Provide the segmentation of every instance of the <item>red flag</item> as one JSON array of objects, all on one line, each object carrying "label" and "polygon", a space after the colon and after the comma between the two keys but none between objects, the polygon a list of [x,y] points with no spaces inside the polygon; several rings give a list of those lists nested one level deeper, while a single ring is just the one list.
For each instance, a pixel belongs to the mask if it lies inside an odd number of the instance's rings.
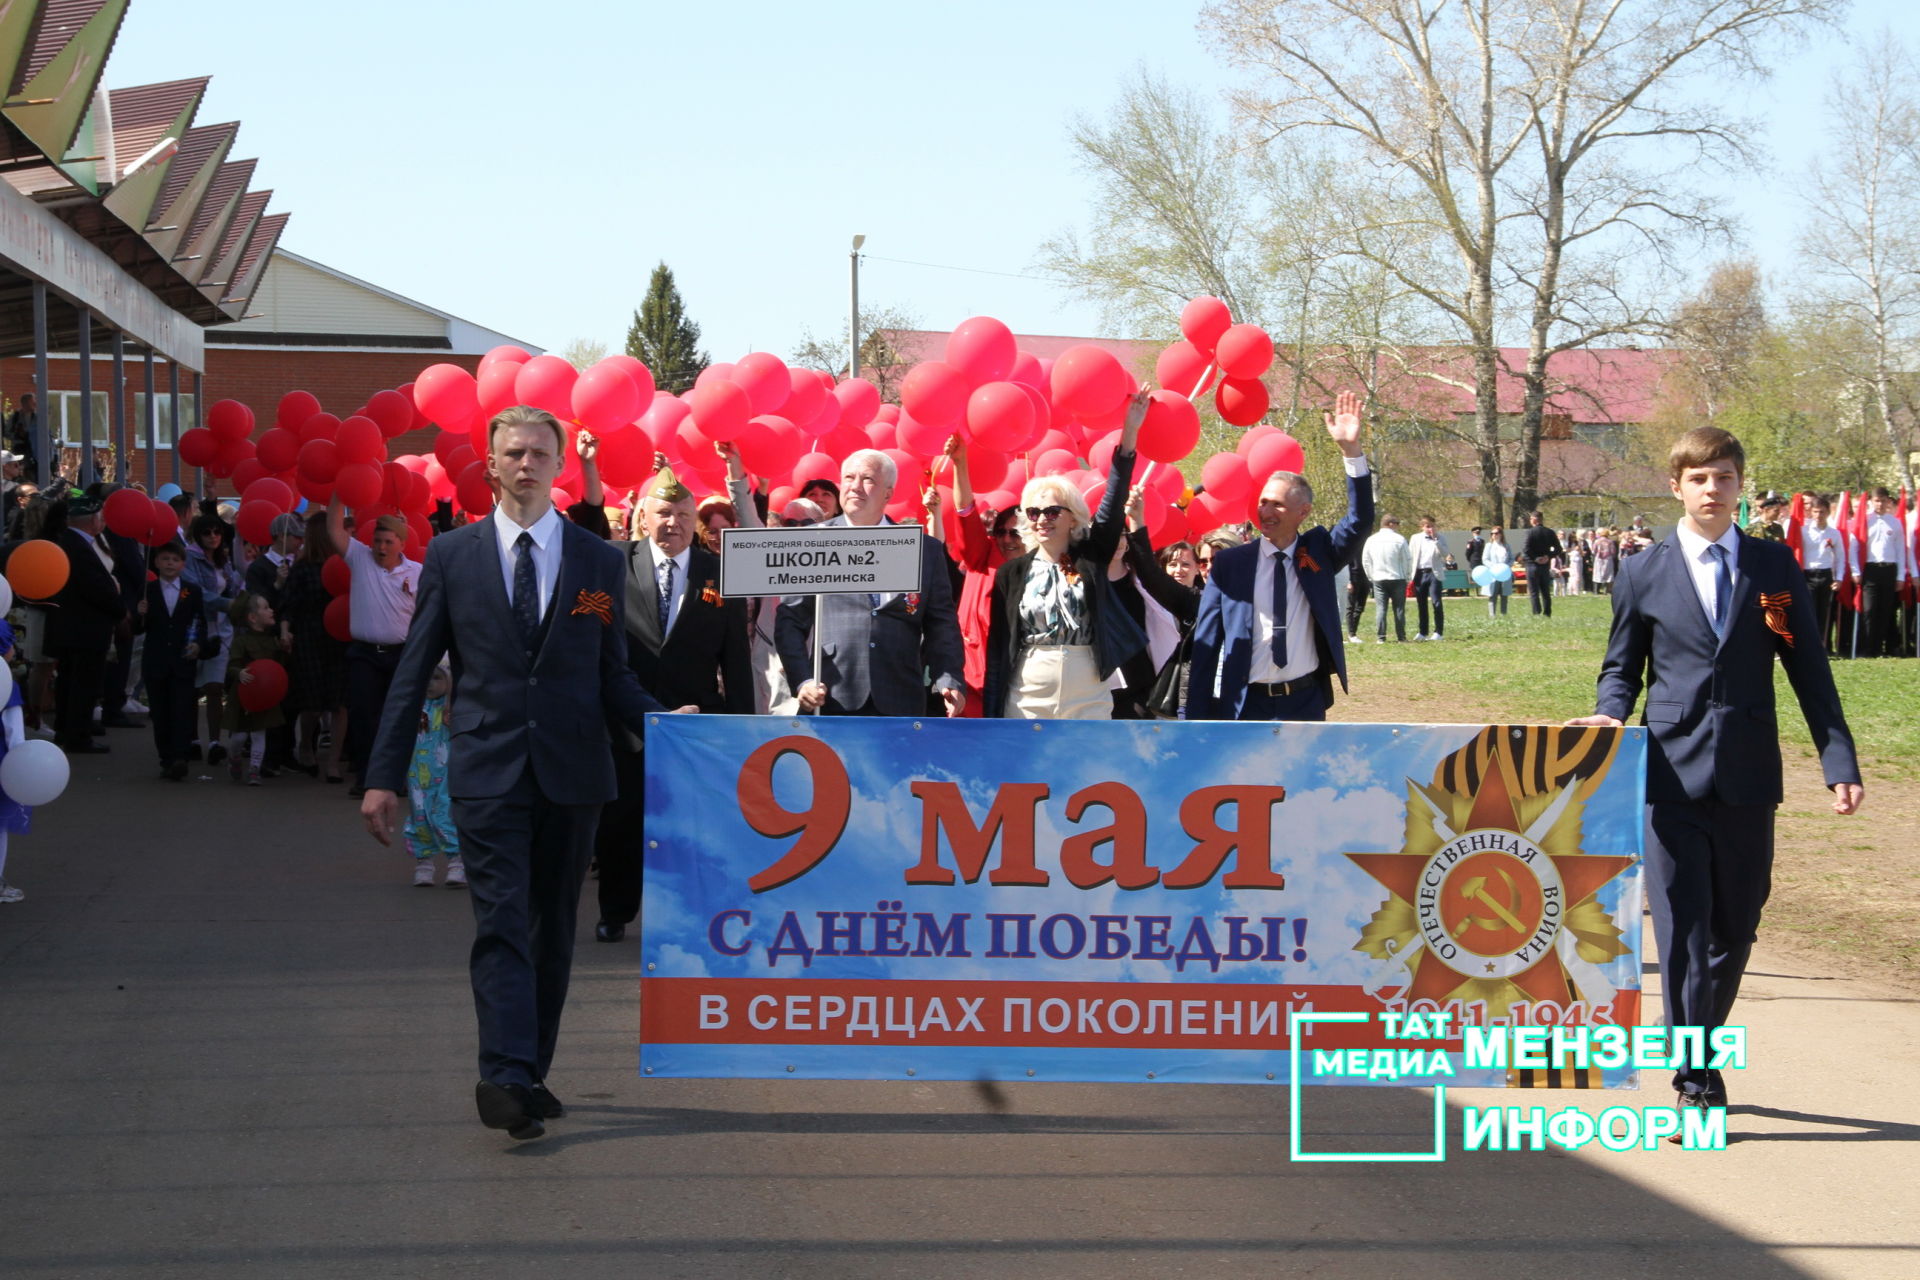
[{"label": "red flag", "polygon": [[1832,525],[1840,534],[1840,562],[1835,571],[1835,598],[1842,608],[1850,611],[1857,608],[1858,586],[1851,571],[1853,538],[1852,523],[1850,519],[1850,494],[1843,490],[1838,494],[1838,505],[1832,516]]},{"label": "red flag", "polygon": [[1792,550],[1797,562],[1803,563],[1804,559],[1804,516],[1806,501],[1806,494],[1796,492],[1791,501],[1786,532],[1788,544]]},{"label": "red flag", "polygon": [[1902,489],[1895,512],[1895,519],[1908,543],[1906,554],[1902,557],[1905,562],[1903,578],[1900,585],[1900,599],[1904,604],[1911,605],[1915,602],[1915,585],[1912,546],[1913,532],[1909,522],[1909,495],[1907,490]]}]

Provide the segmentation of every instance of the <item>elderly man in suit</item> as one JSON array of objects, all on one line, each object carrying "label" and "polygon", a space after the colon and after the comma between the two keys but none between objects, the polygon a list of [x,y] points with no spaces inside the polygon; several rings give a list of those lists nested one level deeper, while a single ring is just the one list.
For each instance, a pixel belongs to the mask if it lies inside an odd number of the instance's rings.
[{"label": "elderly man in suit", "polygon": [[1345,391],[1338,396],[1334,413],[1324,416],[1325,428],[1345,459],[1348,511],[1331,531],[1318,527],[1298,532],[1312,509],[1312,490],[1303,476],[1278,471],[1265,482],[1258,497],[1259,540],[1217,551],[1195,622],[1185,719],[1323,721],[1332,703],[1332,680],[1337,676],[1345,690],[1347,680],[1340,609],[1334,595],[1334,577],[1372,526],[1374,510],[1371,478],[1360,444],[1359,397]]},{"label": "elderly man in suit", "polygon": [[69,560],[69,580],[48,602],[45,645],[48,655],[56,661],[55,704],[57,743],[69,754],[104,753],[108,745],[93,741],[92,713],[103,684],[109,651],[127,613],[115,572],[115,554],[103,538],[102,497],[83,493],[68,500],[68,527],[60,533],[59,545]]},{"label": "elderly man in suit", "polygon": [[[745,600],[719,596],[719,558],[698,545],[694,498],[669,469],[661,471],[640,502],[637,540],[615,544],[625,557],[627,591],[624,615],[628,660],[642,686],[670,705],[694,705],[703,711],[747,715],[756,710]],[[641,826],[645,805],[643,740],[639,734],[616,722],[612,727],[618,796],[603,810],[595,847],[599,871],[597,940],[618,943],[640,908],[644,856]]]},{"label": "elderly man in suit", "polygon": [[[1864,798],[1856,758],[1804,577],[1786,544],[1743,535],[1733,522],[1745,466],[1739,440],[1724,430],[1702,427],[1683,434],[1669,453],[1670,487],[1686,510],[1673,535],[1621,564],[1612,594],[1613,626],[1598,682],[1596,713],[1568,723],[1618,727],[1646,685],[1644,723],[1649,731],[1646,867],[1648,901],[1654,920],[1668,1025],[1717,1029],[1728,1022],[1770,886],[1775,810],[1783,798],[1782,767],[1775,724],[1774,669],[1777,658],[1795,691],[1838,815],[1855,813]],[[1718,1072],[1687,1063],[1673,1076],[1682,1106],[1725,1107],[1727,1092]]]},{"label": "elderly man in suit", "polygon": [[371,833],[384,844],[395,829],[428,681],[444,655],[450,655],[453,678],[448,782],[477,925],[470,970],[479,1028],[477,1104],[482,1122],[517,1139],[537,1137],[565,1108],[545,1085],[568,988],[580,892],[601,806],[616,795],[608,716],[640,734],[648,714],[665,710],[640,684],[628,662],[623,614],[628,566],[611,544],[560,518],[549,497],[564,458],[565,432],[545,410],[515,405],[490,419],[488,469],[498,488],[494,514],[431,541],[420,576],[418,598],[370,755],[362,813]]},{"label": "elderly man in suit", "polygon": [[[915,716],[927,710],[928,673],[949,717],[962,715],[966,701],[963,649],[944,555],[936,541],[922,537],[920,592],[824,595],[824,616],[816,620],[815,596],[783,598],[776,613],[775,640],[786,674],[803,710],[836,714]],[[898,478],[893,459],[875,450],[861,450],[845,459],[839,494],[842,514],[824,524],[870,527],[882,522]],[[813,670],[812,635],[816,623],[822,628],[821,672]]]}]

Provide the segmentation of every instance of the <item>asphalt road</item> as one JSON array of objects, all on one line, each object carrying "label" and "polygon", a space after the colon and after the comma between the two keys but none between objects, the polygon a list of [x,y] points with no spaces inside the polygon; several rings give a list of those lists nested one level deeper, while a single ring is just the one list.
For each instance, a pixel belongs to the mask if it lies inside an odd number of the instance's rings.
[{"label": "asphalt road", "polygon": [[[475,1120],[472,1016],[464,965],[472,918],[463,892],[409,888],[409,859],[368,840],[343,792],[294,775],[251,790],[216,779],[168,785],[153,778],[145,732],[115,731],[113,755],[88,759],[68,792],[14,842],[6,876],[29,894],[0,915],[0,1273],[8,1277],[632,1276],[1299,1276],[1460,1278],[1920,1276],[1920,1014],[1914,1001],[1824,975],[1763,945],[1744,1002],[1755,1060],[1736,1082],[1727,1151],[1458,1153],[1443,1165],[1290,1164],[1284,1089],[1167,1085],[1006,1085],[1002,1111],[967,1084],[647,1081],[636,1076],[637,943],[595,944],[588,905],[554,1087],[572,1109],[542,1140],[516,1145]],[[1311,1145],[1416,1150],[1431,1142],[1431,1095],[1409,1089],[1321,1089],[1307,1095]],[[1449,1104],[1652,1105],[1669,1101],[1656,1078],[1639,1095],[1453,1093]]]}]

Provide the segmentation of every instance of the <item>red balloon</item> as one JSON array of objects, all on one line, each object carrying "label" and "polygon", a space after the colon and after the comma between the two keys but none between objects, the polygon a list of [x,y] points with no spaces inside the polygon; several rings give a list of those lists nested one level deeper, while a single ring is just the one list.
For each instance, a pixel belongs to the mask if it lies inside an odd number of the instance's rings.
[{"label": "red balloon", "polygon": [[691,411],[686,401],[667,393],[658,393],[636,424],[654,440],[659,441],[672,438],[680,426],[689,416]]},{"label": "red balloon", "polygon": [[991,317],[981,316],[965,320],[948,335],[945,351],[945,363],[959,370],[974,386],[1007,380],[1018,355],[1014,337],[1005,324]]},{"label": "red balloon", "polygon": [[826,451],[815,451],[805,455],[796,463],[791,473],[793,486],[797,491],[805,488],[810,482],[820,479],[831,479],[837,484],[837,478],[841,474],[839,461]]},{"label": "red balloon", "polygon": [[335,444],[342,463],[378,463],[385,461],[387,450],[386,438],[377,422],[367,416],[352,416],[342,422],[335,436]]},{"label": "red balloon", "polygon": [[1008,478],[1011,459],[1007,454],[977,445],[970,445],[968,451],[970,470],[976,493],[995,488],[1005,483]]},{"label": "red balloon", "polygon": [[599,364],[622,369],[627,373],[640,393],[640,402],[643,409],[652,401],[656,391],[656,382],[647,365],[635,357],[622,353],[605,357]]},{"label": "red balloon", "polygon": [[447,429],[464,430],[478,414],[477,387],[473,375],[458,365],[441,363],[430,366],[419,374],[414,385],[414,403],[430,419]]},{"label": "red balloon", "polygon": [[272,541],[271,521],[282,513],[269,502],[243,502],[235,518],[235,529],[240,537],[257,546],[267,545]]},{"label": "red balloon", "polygon": [[1083,344],[1068,349],[1056,360],[1051,373],[1051,392],[1054,403],[1067,412],[1084,419],[1110,414],[1119,409],[1124,412],[1123,403],[1134,389],[1134,379],[1112,353],[1098,346]]},{"label": "red balloon", "polygon": [[152,498],[151,503],[151,521],[148,532],[143,540],[149,547],[158,547],[183,538],[177,517],[167,502]]},{"label": "red balloon", "polygon": [[279,426],[264,432],[256,443],[256,456],[269,471],[278,473],[296,467],[301,440],[295,432]]},{"label": "red balloon", "polygon": [[431,497],[434,502],[452,502],[454,495],[454,487],[453,482],[446,469],[438,459],[432,459],[423,474],[423,479],[428,483]]},{"label": "red balloon", "polygon": [[1226,377],[1215,391],[1216,408],[1222,418],[1232,425],[1247,426],[1257,423],[1269,408],[1269,396],[1265,384],[1257,380],[1244,381]]},{"label": "red balloon", "polygon": [[830,389],[830,381],[823,381],[816,371],[808,368],[789,368],[789,394],[777,411],[778,415],[803,427],[809,426],[822,409]]},{"label": "red balloon", "polygon": [[478,376],[476,388],[479,418],[490,419],[506,408],[519,403],[515,387],[523,362],[501,360],[483,369]]},{"label": "red balloon", "polygon": [[1164,463],[1178,462],[1192,452],[1200,439],[1201,425],[1197,410],[1186,397],[1170,390],[1162,389],[1151,393],[1148,410],[1137,439],[1138,452],[1143,457]]},{"label": "red balloon", "polygon": [[867,444],[858,447],[869,447],[884,450],[892,448],[898,443],[898,427],[899,417],[893,418],[878,417],[866,427]]},{"label": "red balloon", "polygon": [[973,385],[964,373],[943,361],[926,361],[915,366],[902,381],[900,402],[903,410],[922,422],[934,427],[949,428],[957,422],[966,408]]},{"label": "red balloon", "polygon": [[231,480],[234,489],[244,495],[249,487],[256,482],[271,476],[273,472],[259,460],[257,456],[242,460],[232,469]]},{"label": "red balloon", "polygon": [[214,435],[223,439],[243,439],[250,435],[254,426],[254,414],[244,403],[230,399],[224,399],[216,402],[207,409],[206,426]]},{"label": "red balloon", "polygon": [[368,400],[366,416],[377,424],[384,438],[391,439],[412,430],[415,416],[413,403],[396,390],[387,389],[378,392]]},{"label": "red balloon", "polygon": [[341,554],[336,553],[329,556],[322,564],[322,585],[329,595],[340,596],[347,594],[351,584],[351,570]]},{"label": "red balloon", "polygon": [[762,415],[751,420],[735,441],[744,467],[750,474],[767,477],[784,474],[790,471],[804,447],[797,428],[785,419],[774,415]]},{"label": "red balloon", "polygon": [[1156,360],[1156,378],[1163,388],[1193,399],[1213,384],[1214,376],[1211,359],[1190,342],[1182,341],[1169,345]]},{"label": "red balloon", "polygon": [[903,413],[895,428],[895,444],[904,451],[927,459],[940,453],[953,432],[951,426],[923,422],[917,416],[910,413]]},{"label": "red balloon", "polygon": [[616,488],[627,488],[644,483],[653,471],[654,445],[653,438],[647,430],[638,425],[602,439],[596,461],[604,484]]},{"label": "red balloon", "polygon": [[137,540],[144,540],[153,527],[153,500],[137,490],[120,489],[108,496],[104,503],[102,513],[107,527],[121,536]]},{"label": "red balloon", "polygon": [[373,463],[382,475],[382,489],[380,502],[384,505],[404,510],[405,506],[404,498],[408,491],[408,474],[405,468],[396,462]]},{"label": "red balloon", "polygon": [[857,427],[864,426],[874,418],[880,407],[880,395],[876,385],[864,378],[850,378],[834,386],[832,394],[841,407],[840,422]]},{"label": "red balloon", "polygon": [[433,445],[433,453],[443,466],[453,470],[448,459],[455,450],[463,448],[472,453],[471,436],[467,433],[442,430],[436,435]]},{"label": "red balloon", "polygon": [[988,448],[1006,452],[1022,447],[1033,432],[1035,416],[1031,389],[1009,381],[994,381],[982,386],[973,392],[967,403],[966,420],[971,439]]},{"label": "red balloon", "polygon": [[220,453],[221,440],[208,428],[193,428],[180,435],[177,447],[181,461],[186,465],[197,468],[207,468]]},{"label": "red balloon", "polygon": [[410,514],[432,511],[435,501],[430,483],[424,474],[409,470],[406,474],[406,492],[400,496],[399,505]]},{"label": "red balloon", "polygon": [[532,354],[516,345],[506,344],[492,348],[482,356],[478,366],[478,371],[485,371],[498,363],[523,364],[532,358]]},{"label": "red balloon", "polygon": [[1257,379],[1267,371],[1274,359],[1274,343],[1265,330],[1255,324],[1239,324],[1231,327],[1220,337],[1215,357],[1224,376],[1231,379],[1244,380]]},{"label": "red balloon", "polygon": [[1164,502],[1175,503],[1185,496],[1187,486],[1185,477],[1176,465],[1161,465],[1155,467],[1151,475],[1146,482],[1148,491],[1158,495]]},{"label": "red balloon", "polygon": [[343,643],[351,642],[352,638],[350,622],[350,595],[343,593],[337,595],[326,606],[323,612],[323,625],[329,636]]},{"label": "red balloon", "polygon": [[291,512],[297,500],[291,487],[279,479],[270,476],[260,478],[241,488],[242,502],[264,502],[276,507],[280,513]]},{"label": "red balloon", "polygon": [[279,402],[276,414],[276,425],[281,429],[296,432],[312,416],[321,411],[321,405],[315,396],[305,390],[295,390],[285,394]]},{"label": "red balloon", "polygon": [[249,440],[243,438],[220,441],[214,458],[207,468],[210,474],[223,479],[231,476],[239,465],[254,456],[254,447]]},{"label": "red balloon", "polygon": [[1264,438],[1251,448],[1246,459],[1248,472],[1255,485],[1255,495],[1270,475],[1277,471],[1300,472],[1304,464],[1304,455],[1300,443],[1285,432],[1277,432],[1272,436]]},{"label": "red balloon", "polygon": [[237,685],[237,697],[247,712],[258,713],[279,705],[285,698],[288,686],[288,677],[285,669],[278,661],[262,658],[249,663],[243,670],[252,678]]},{"label": "red balloon", "polygon": [[1215,352],[1216,344],[1233,323],[1226,303],[1216,297],[1203,296],[1191,300],[1183,309],[1180,319],[1181,330],[1187,341],[1204,354],[1211,356]]},{"label": "red balloon", "polygon": [[490,511],[494,502],[494,496],[484,462],[475,460],[461,472],[456,482],[456,499],[461,508],[471,514],[483,515]]},{"label": "red balloon", "polygon": [[693,423],[706,438],[717,441],[731,440],[744,428],[751,415],[751,402],[745,391],[730,381],[716,380],[704,387],[697,386],[688,396],[687,401]]},{"label": "red balloon", "polygon": [[815,443],[817,453],[827,455],[837,460],[829,472],[824,473],[836,478],[839,474],[838,461],[851,453],[870,446],[870,437],[864,428],[847,425],[843,423],[819,438]]},{"label": "red balloon", "polygon": [[572,418],[571,391],[579,375],[571,363],[558,355],[544,355],[534,357],[521,366],[515,380],[515,392],[518,402],[547,410],[564,420]]},{"label": "red balloon", "polygon": [[791,397],[793,388],[791,372],[781,359],[769,352],[757,351],[743,356],[735,365],[730,380],[746,392],[753,415],[771,414],[783,407]]},{"label": "red balloon", "polygon": [[303,445],[314,440],[323,440],[332,441],[336,438],[341,422],[337,417],[323,411],[310,416],[300,429],[299,436]]},{"label": "red balloon", "polygon": [[1216,453],[1203,464],[1201,478],[1206,492],[1225,502],[1244,500],[1251,491],[1252,479],[1245,459],[1236,453]]},{"label": "red balloon", "polygon": [[1029,386],[1044,393],[1048,385],[1048,372],[1042,361],[1028,352],[1021,351],[1016,354],[1015,361],[1006,379]]},{"label": "red balloon", "polygon": [[294,480],[295,487],[303,498],[314,504],[325,505],[331,502],[334,487],[331,481],[321,482],[313,480],[305,475],[296,472]]},{"label": "red balloon", "polygon": [[912,492],[917,496],[921,483],[921,478],[926,468],[923,460],[904,450],[895,448],[883,451],[896,463],[896,483],[894,492],[896,498],[903,492]]},{"label": "red balloon", "polygon": [[695,388],[705,387],[721,381],[730,381],[735,365],[730,362],[716,362],[705,367],[696,377]]},{"label": "red balloon", "polygon": [[583,372],[573,384],[570,392],[571,416],[596,434],[609,434],[631,424],[641,413],[645,405],[640,389],[624,368],[602,360]]},{"label": "red balloon", "polygon": [[327,484],[334,482],[342,466],[337,448],[330,439],[314,439],[303,445],[299,454],[298,469],[301,476],[319,483]]},{"label": "red balloon", "polygon": [[1032,469],[1035,476],[1063,475],[1079,468],[1079,460],[1070,450],[1054,448],[1032,457]]}]

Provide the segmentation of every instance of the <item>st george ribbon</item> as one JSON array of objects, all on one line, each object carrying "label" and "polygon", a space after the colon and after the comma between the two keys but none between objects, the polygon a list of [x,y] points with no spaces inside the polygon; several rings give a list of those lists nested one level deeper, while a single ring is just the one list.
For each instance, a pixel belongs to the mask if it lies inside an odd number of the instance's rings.
[{"label": "st george ribbon", "polygon": [[[1366,1022],[1301,1026],[1301,1082],[1632,1087],[1632,1067],[1585,1064],[1550,1074],[1471,1062],[1460,1052],[1466,1027],[1561,1029],[1562,1036],[1612,1036],[1639,1023],[1645,730],[1524,726],[1015,721],[659,716],[648,723],[639,1067],[645,1076],[1289,1083],[1291,1013],[1367,1012]],[[1435,1035],[1409,1052],[1390,1013]],[[1353,1073],[1350,1064],[1396,1060],[1402,1069]]]}]

